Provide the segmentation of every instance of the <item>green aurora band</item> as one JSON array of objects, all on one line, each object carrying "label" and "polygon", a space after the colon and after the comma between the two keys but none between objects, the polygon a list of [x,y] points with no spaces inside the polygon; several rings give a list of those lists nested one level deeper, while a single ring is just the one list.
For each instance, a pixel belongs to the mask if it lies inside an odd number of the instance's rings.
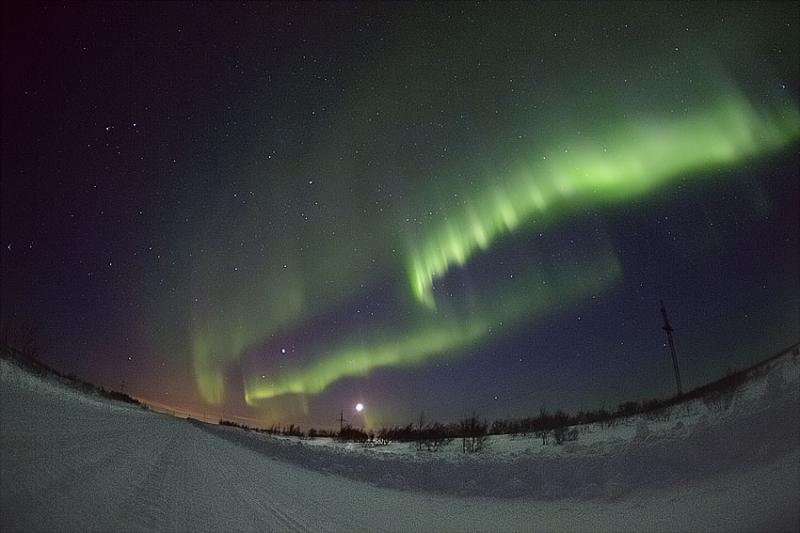
[{"label": "green aurora band", "polygon": [[551,274],[537,270],[527,272],[524,279],[495,289],[491,298],[467,315],[442,317],[438,312],[425,312],[400,335],[373,334],[373,342],[345,345],[319,354],[302,368],[282,371],[280,375],[266,382],[253,376],[245,381],[245,401],[251,405],[257,401],[288,394],[317,395],[331,384],[343,378],[365,376],[374,370],[384,367],[407,367],[420,365],[433,358],[454,357],[458,351],[485,339],[498,324],[513,328],[522,321],[545,315],[565,303],[594,292],[600,292],[620,277],[621,269],[617,256],[607,251],[588,265],[563,266]]},{"label": "green aurora band", "polygon": [[497,238],[515,230],[535,217],[552,219],[561,218],[575,212],[581,205],[626,201],[643,195],[677,178],[719,167],[730,167],[747,159],[774,152],[796,140],[800,131],[800,112],[795,105],[768,111],[755,109],[743,95],[721,98],[706,111],[677,118],[618,125],[611,134],[595,140],[582,139],[578,142],[557,144],[502,182],[486,189],[482,195],[471,198],[437,225],[413,241],[408,253],[408,273],[414,298],[431,308],[436,307],[432,290],[434,280],[445,275],[453,265],[464,266],[475,252],[488,249]]}]

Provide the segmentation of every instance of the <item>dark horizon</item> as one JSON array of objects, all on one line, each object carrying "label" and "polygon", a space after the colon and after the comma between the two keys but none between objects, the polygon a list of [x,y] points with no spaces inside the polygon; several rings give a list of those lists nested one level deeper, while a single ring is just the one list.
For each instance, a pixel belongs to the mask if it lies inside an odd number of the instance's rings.
[{"label": "dark horizon", "polygon": [[[709,394],[734,391],[747,381],[751,373],[777,359],[790,353],[796,354],[800,346],[800,340],[758,360],[753,364],[744,368],[728,369],[724,375],[689,390],[659,398],[654,397],[623,401],[617,405],[592,407],[575,412],[566,411],[554,405],[549,411],[543,405],[539,412],[516,418],[499,418],[491,420],[482,417],[474,410],[459,420],[433,420],[425,417],[424,411],[414,420],[373,427],[359,426],[355,428],[371,432],[418,424],[423,420],[425,424],[442,423],[449,427],[471,416],[486,422],[491,434],[495,433],[492,422],[514,423],[545,416],[560,415],[565,417],[563,423],[568,426],[595,422],[628,417],[632,414],[650,413],[666,409],[700,398],[707,399]],[[121,390],[92,383],[74,374],[65,374],[41,362],[35,331],[30,338],[34,343],[34,350],[28,351],[19,350],[6,338],[0,339],[0,348],[16,354],[11,359],[30,367],[39,375],[43,367],[46,375],[51,372],[76,384],[85,391],[81,386],[87,384],[99,390],[102,395],[112,399],[137,402],[147,409],[180,418],[193,419],[212,424],[236,423],[243,427],[259,430],[270,430],[281,433],[292,427],[303,436],[314,430],[336,432],[338,428],[334,424],[304,427],[291,421],[280,423],[265,424],[257,419],[230,414],[210,412],[207,407],[201,412],[184,409],[149,399],[130,395]],[[349,420],[339,420],[348,427],[354,427]],[[344,416],[344,410],[340,410],[340,417]]]}]

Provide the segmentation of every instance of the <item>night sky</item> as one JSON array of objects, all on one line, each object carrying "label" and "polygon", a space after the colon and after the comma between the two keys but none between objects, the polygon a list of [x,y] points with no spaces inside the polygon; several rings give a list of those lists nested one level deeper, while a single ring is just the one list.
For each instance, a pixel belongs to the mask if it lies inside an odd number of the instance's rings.
[{"label": "night sky", "polygon": [[35,322],[46,347],[41,359],[64,372],[180,410],[265,424],[289,422],[332,427],[338,414],[365,426],[411,422],[424,410],[428,419],[453,420],[475,411],[488,419],[538,414],[540,407],[573,411],[674,394],[675,384],[658,307],[663,298],[671,318],[685,389],[758,361],[800,338],[800,202],[799,7],[797,3],[460,3],[198,3],[22,3],[3,3],[2,112],[2,319]]}]

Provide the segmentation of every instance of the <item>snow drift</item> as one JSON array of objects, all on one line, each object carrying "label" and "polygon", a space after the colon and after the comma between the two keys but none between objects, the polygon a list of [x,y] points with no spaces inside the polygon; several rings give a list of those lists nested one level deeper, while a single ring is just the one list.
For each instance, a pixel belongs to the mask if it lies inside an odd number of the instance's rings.
[{"label": "snow drift", "polygon": [[561,446],[543,446],[536,437],[493,437],[488,452],[470,456],[458,453],[458,443],[437,454],[417,453],[406,444],[370,449],[323,440],[300,441],[178,419],[75,391],[64,384],[33,375],[6,360],[0,360],[0,523],[2,531],[169,531],[316,530],[346,531],[581,530],[797,530],[800,525],[798,511],[800,444],[798,412],[800,361],[795,349],[774,360],[724,402],[692,401],[656,418],[637,416],[610,427],[580,426],[578,441]]}]

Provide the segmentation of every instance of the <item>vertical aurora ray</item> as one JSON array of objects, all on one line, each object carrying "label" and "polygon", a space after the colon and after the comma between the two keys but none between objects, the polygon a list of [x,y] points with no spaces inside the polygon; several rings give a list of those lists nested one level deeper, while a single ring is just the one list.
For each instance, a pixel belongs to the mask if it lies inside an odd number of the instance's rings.
[{"label": "vertical aurora ray", "polygon": [[554,144],[552,150],[540,152],[533,161],[503,182],[493,184],[459,208],[448,213],[446,220],[424,228],[419,236],[411,239],[407,256],[407,272],[412,293],[418,301],[431,308],[436,307],[432,288],[435,280],[446,274],[454,265],[463,266],[476,251],[485,250],[502,235],[513,232],[533,218],[553,220],[567,216],[582,205],[626,201],[650,192],[674,179],[712,168],[732,166],[747,159],[779,150],[797,139],[800,134],[800,112],[796,106],[786,106],[768,111],[755,109],[742,95],[721,98],[705,111],[676,118],[620,124],[617,128],[593,140],[582,138],[579,142]]},{"label": "vertical aurora ray", "polygon": [[[229,366],[238,360],[242,352],[249,346],[278,328],[297,320],[306,309],[304,286],[301,279],[284,269],[276,268],[254,271],[247,286],[233,287],[219,281],[220,275],[213,272],[223,270],[219,265],[201,263],[197,270],[203,274],[192,291],[197,296],[197,304],[191,307],[191,346],[192,368],[197,389],[204,401],[209,404],[219,404],[224,400],[225,390],[224,374]],[[241,277],[247,276],[247,272],[242,272]]]}]

